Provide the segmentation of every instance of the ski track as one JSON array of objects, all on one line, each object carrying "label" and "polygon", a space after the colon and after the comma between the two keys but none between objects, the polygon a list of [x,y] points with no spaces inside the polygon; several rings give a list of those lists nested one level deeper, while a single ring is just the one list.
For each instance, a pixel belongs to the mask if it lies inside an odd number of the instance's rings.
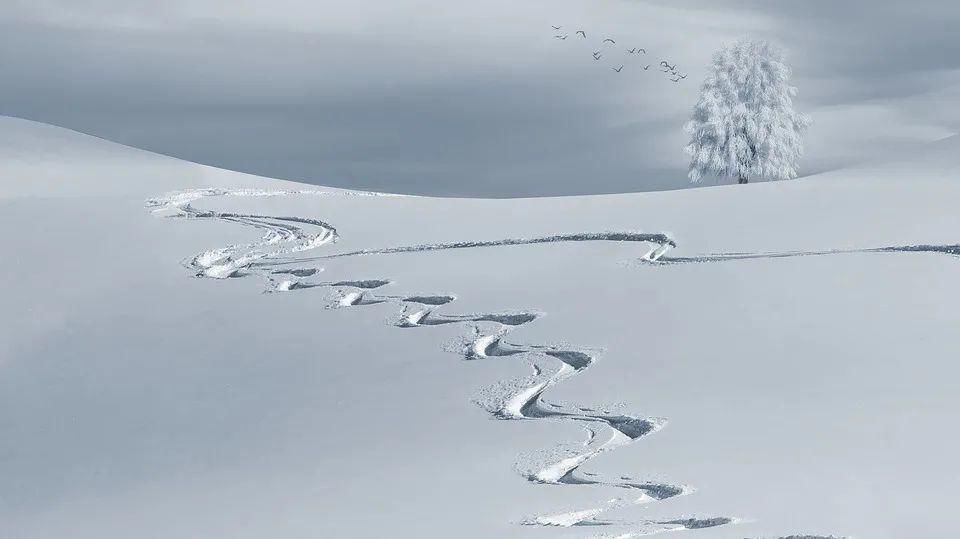
[{"label": "ski track", "polygon": [[587,242],[600,241],[623,242],[640,242],[654,244],[658,246],[642,257],[645,260],[654,261],[661,257],[670,249],[676,247],[675,242],[665,234],[655,234],[636,232],[607,232],[565,234],[528,238],[513,238],[489,241],[470,241],[394,247],[378,249],[367,249],[302,259],[308,261],[331,259],[349,257],[406,253],[461,249],[469,249],[567,242]]},{"label": "ski track", "polygon": [[[516,468],[530,482],[554,485],[598,485],[634,493],[629,499],[615,498],[593,507],[531,517],[518,523],[537,527],[624,526],[631,531],[601,535],[594,539],[629,539],[663,532],[711,528],[740,522],[734,517],[683,518],[624,522],[598,519],[601,514],[628,506],[662,501],[694,492],[689,486],[657,481],[638,480],[629,475],[605,477],[581,469],[598,456],[657,432],[667,424],[664,419],[623,414],[601,407],[588,407],[548,401],[544,396],[552,387],[587,370],[599,358],[599,351],[581,347],[546,344],[516,344],[505,339],[509,333],[540,318],[544,314],[534,311],[464,314],[436,312],[456,300],[453,294],[417,295],[382,295],[379,290],[392,284],[389,279],[367,279],[332,281],[311,280],[324,271],[309,262],[343,257],[565,242],[601,241],[640,242],[654,245],[641,259],[646,262],[668,264],[864,252],[941,252],[960,257],[960,246],[912,246],[862,250],[778,253],[732,253],[673,259],[664,254],[677,245],[668,235],[631,232],[611,232],[568,234],[534,238],[430,244],[354,251],[332,255],[307,257],[299,254],[338,240],[336,228],[323,221],[311,218],[219,212],[194,208],[193,203],[211,197],[344,196],[378,196],[374,193],[343,193],[315,190],[297,191],[211,188],[174,192],[146,201],[146,208],[162,217],[230,222],[250,227],[263,233],[260,241],[211,249],[183,261],[196,276],[220,279],[257,275],[269,283],[266,292],[286,292],[316,288],[335,290],[338,297],[332,308],[391,303],[401,308],[395,327],[409,329],[454,324],[468,325],[473,332],[458,349],[465,361],[511,357],[527,361],[533,372],[528,377],[504,381],[483,389],[474,401],[499,420],[548,420],[569,422],[583,426],[588,439],[574,446],[561,446],[519,459]],[[797,536],[780,539],[840,539],[826,536]]]},{"label": "ski track", "polygon": [[726,253],[716,253],[696,256],[680,257],[661,256],[654,259],[644,259],[645,262],[660,264],[704,263],[767,259],[820,256],[851,254],[878,253],[924,253],[945,255],[955,257],[960,257],[960,244],[935,245],[925,244],[893,246],[873,248],[808,251],[765,252],[747,253],[738,252]]}]

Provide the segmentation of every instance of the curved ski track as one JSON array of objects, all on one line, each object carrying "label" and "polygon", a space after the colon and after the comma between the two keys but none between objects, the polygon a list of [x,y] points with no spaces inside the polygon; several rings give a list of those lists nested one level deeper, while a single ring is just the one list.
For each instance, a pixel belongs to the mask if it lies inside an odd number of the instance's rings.
[{"label": "curved ski track", "polygon": [[751,260],[835,255],[873,253],[926,253],[960,257],[960,244],[935,245],[927,244],[918,244],[916,245],[892,246],[872,248],[824,250],[818,251],[751,252],[712,253],[704,255],[684,257],[674,257],[664,256],[651,260],[643,261],[662,264],[706,263]]},{"label": "curved ski track", "polygon": [[[374,193],[341,193],[321,191],[275,191],[213,188],[174,192],[146,201],[146,205],[153,213],[169,218],[216,220],[241,224],[264,232],[260,241],[208,250],[183,261],[197,276],[221,279],[255,275],[266,279],[269,293],[319,288],[337,291],[338,299],[332,308],[388,303],[399,305],[400,315],[393,325],[402,329],[464,323],[473,329],[458,351],[465,360],[512,357],[527,361],[533,372],[526,378],[506,380],[482,390],[474,401],[496,418],[504,420],[558,420],[582,424],[588,438],[577,446],[562,446],[518,459],[517,470],[530,482],[557,485],[598,485],[621,489],[634,496],[609,500],[595,507],[527,518],[519,524],[533,526],[620,526],[632,529],[623,533],[601,535],[597,539],[628,539],[669,531],[704,529],[736,523],[739,519],[729,516],[624,522],[599,519],[603,513],[632,505],[661,501],[693,492],[688,486],[663,482],[638,480],[630,476],[604,477],[581,469],[585,463],[602,454],[659,431],[665,424],[665,419],[622,414],[610,410],[548,401],[543,395],[553,386],[588,369],[600,356],[597,350],[568,346],[515,344],[504,339],[511,331],[537,320],[542,313],[531,311],[467,314],[446,314],[437,310],[457,300],[454,295],[387,295],[376,292],[392,282],[387,279],[336,281],[314,280],[324,269],[307,265],[312,261],[341,257],[561,242],[600,241],[633,241],[654,245],[640,260],[665,263],[698,262],[754,257],[761,255],[714,255],[697,258],[668,258],[663,255],[676,244],[668,235],[621,232],[569,234],[535,238],[409,246],[309,257],[296,255],[339,239],[334,226],[313,218],[232,213],[197,209],[191,204],[201,199],[220,196],[261,197],[296,195],[325,196],[378,195]],[[821,536],[789,536],[816,539],[829,539]],[[882,250],[925,250],[918,247]]]}]

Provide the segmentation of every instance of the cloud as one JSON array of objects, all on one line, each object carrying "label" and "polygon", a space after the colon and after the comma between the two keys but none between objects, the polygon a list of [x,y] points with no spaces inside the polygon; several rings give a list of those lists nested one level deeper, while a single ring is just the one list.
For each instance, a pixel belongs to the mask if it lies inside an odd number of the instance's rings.
[{"label": "cloud", "polygon": [[[6,77],[0,92],[0,112],[62,125],[140,147],[227,168],[330,185],[426,194],[477,196],[511,196],[648,190],[686,186],[682,128],[713,50],[741,34],[776,39],[788,49],[801,93],[798,106],[818,119],[804,166],[812,171],[872,157],[871,147],[840,118],[852,118],[879,134],[878,149],[956,129],[955,120],[935,113],[954,94],[957,42],[947,31],[960,10],[949,2],[931,2],[923,9],[877,6],[858,0],[838,5],[821,0],[802,4],[753,0],[655,2],[563,0],[464,2],[398,1],[202,0],[165,2],[98,0],[79,7],[67,0],[17,1],[0,11],[0,65]],[[650,52],[646,64],[668,58],[690,74],[687,84],[672,84],[619,46],[642,46]],[[588,30],[592,41],[552,39],[552,24]],[[594,61],[591,52],[607,34],[619,40],[602,61]],[[608,67],[627,64],[619,76]],[[846,156],[836,148],[858,146]]]},{"label": "cloud", "polygon": [[684,9],[724,6],[726,13],[763,17],[772,24],[755,33],[786,45],[797,76],[814,83],[818,81],[835,81],[822,90],[814,85],[813,93],[834,104],[844,99],[857,100],[865,98],[895,97],[920,93],[940,82],[923,79],[933,73],[960,69],[960,42],[954,29],[960,24],[960,4],[952,0],[922,0],[910,3],[866,0],[809,0],[801,2],[771,2],[763,0],[728,0],[721,2],[702,0],[671,0],[668,4]]}]

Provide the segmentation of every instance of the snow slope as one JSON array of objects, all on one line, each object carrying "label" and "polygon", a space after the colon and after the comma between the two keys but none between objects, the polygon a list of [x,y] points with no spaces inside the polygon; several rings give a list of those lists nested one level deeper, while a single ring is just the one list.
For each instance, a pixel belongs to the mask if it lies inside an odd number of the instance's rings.
[{"label": "snow slope", "polygon": [[960,399],[955,392],[958,272],[957,139],[948,139],[909,162],[830,173],[790,182],[629,195],[503,200],[417,198],[320,189],[211,169],[119,146],[57,128],[0,118],[0,221],[8,232],[0,242],[7,263],[0,269],[0,429],[0,537],[97,537],[477,537],[629,538],[679,529],[683,536],[725,539],[766,537],[951,538],[956,534],[953,497],[960,440],[950,427]]}]

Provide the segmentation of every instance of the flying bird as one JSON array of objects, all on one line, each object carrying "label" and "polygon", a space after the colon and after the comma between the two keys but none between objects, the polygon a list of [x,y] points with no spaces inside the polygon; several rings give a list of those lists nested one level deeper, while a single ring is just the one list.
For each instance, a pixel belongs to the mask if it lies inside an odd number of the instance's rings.
[{"label": "flying bird", "polygon": [[649,69],[651,66],[652,65],[648,65],[642,68],[645,70],[645,71]]},{"label": "flying bird", "polygon": [[600,60],[602,57],[602,55],[596,54],[594,54],[594,59],[596,60]]},{"label": "flying bird", "polygon": [[637,49],[640,53],[641,51],[644,55],[645,54],[648,52],[643,48],[639,48]]},{"label": "flying bird", "polygon": [[552,26],[552,28],[556,30],[559,30],[563,27],[561,26]]},{"label": "flying bird", "polygon": [[635,54],[637,50],[638,49],[634,48],[632,49],[628,49],[628,53],[633,54]]},{"label": "flying bird", "polygon": [[680,81],[680,78],[671,78],[671,81],[677,83]]},{"label": "flying bird", "polygon": [[681,75],[677,74],[678,78],[683,79],[687,78],[688,75],[686,74]]},{"label": "flying bird", "polygon": [[555,35],[554,37],[561,40],[566,40],[568,37],[568,35]]},{"label": "flying bird", "polygon": [[618,73],[621,72],[624,66],[622,65],[620,65],[619,68],[610,68],[612,69],[616,72]]},{"label": "flying bird", "polygon": [[617,44],[616,43],[613,39],[607,38],[604,41],[603,39],[603,43],[609,42],[613,44]]},{"label": "flying bird", "polygon": [[665,61],[661,61],[660,65],[669,69],[670,70],[674,70],[676,69],[676,65],[671,65],[667,62]]},{"label": "flying bird", "polygon": [[581,35],[582,38],[586,38],[586,36],[585,31],[582,30],[578,31],[575,33]]}]

